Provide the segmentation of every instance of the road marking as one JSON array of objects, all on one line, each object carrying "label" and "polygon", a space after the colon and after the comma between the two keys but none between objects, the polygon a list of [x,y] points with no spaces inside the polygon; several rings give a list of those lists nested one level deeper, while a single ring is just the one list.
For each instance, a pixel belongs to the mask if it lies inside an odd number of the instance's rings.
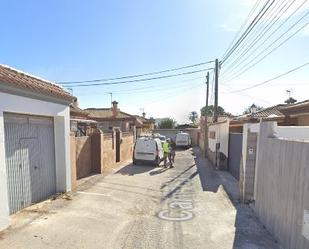
[{"label": "road marking", "polygon": [[97,193],[89,192],[77,191],[78,194],[82,194],[91,195],[101,196],[110,197],[110,195],[106,194]]},{"label": "road marking", "polygon": [[194,204],[193,197],[194,191],[191,177],[193,173],[187,170],[176,179],[170,180],[163,184],[166,188],[163,192],[163,200],[167,199],[168,203],[168,208],[162,210],[157,213],[157,217],[164,220],[169,221],[177,221],[181,222],[190,220],[194,218],[194,212],[193,214]]}]

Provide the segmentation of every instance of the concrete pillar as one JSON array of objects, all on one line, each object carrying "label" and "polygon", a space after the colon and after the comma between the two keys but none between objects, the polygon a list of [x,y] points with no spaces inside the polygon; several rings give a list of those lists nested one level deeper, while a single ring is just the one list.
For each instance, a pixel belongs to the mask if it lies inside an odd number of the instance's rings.
[{"label": "concrete pillar", "polygon": [[5,229],[9,224],[9,201],[8,197],[7,178],[7,173],[5,159],[5,145],[4,130],[4,126],[3,113],[4,112],[0,111],[0,230]]}]

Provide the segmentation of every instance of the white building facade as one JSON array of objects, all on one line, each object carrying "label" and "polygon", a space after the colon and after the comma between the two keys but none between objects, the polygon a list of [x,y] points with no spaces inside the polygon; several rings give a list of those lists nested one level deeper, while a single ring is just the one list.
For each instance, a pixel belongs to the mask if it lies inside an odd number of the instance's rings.
[{"label": "white building facade", "polygon": [[6,228],[9,224],[9,219],[10,215],[30,205],[46,199],[57,192],[62,192],[69,191],[71,187],[70,146],[70,129],[69,124],[70,120],[69,105],[72,101],[73,97],[58,86],[38,78],[25,74],[13,69],[0,65],[0,230]]}]

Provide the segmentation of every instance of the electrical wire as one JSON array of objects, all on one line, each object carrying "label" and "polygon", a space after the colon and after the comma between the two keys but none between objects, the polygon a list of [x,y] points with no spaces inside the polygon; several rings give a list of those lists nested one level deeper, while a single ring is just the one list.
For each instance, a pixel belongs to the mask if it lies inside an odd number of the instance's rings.
[{"label": "electrical wire", "polygon": [[[147,86],[134,88],[117,90],[112,90],[112,89],[101,93],[97,91],[94,94],[93,91],[90,93],[86,93],[84,92],[81,94],[78,95],[83,95],[102,94],[110,94],[112,91],[113,95],[114,93],[131,92],[135,93],[133,92],[140,90],[149,89],[153,90],[158,88],[156,87],[159,85],[149,85]],[[184,85],[188,85],[187,81],[188,82],[193,82],[200,79],[204,79],[204,76],[200,76],[202,77],[197,77],[184,80],[177,81],[167,84],[165,84],[170,86],[168,87],[176,87]],[[161,83],[161,85],[164,85],[164,84]],[[186,84],[181,84],[181,83],[185,83]]]},{"label": "electrical wire", "polygon": [[[272,7],[272,9],[268,9],[270,10],[267,12],[256,26],[254,30],[253,29],[251,33],[249,38],[249,35],[247,40],[249,40],[251,36],[259,36],[261,32],[260,32],[264,25],[263,25],[265,21],[263,20],[266,20],[270,18],[274,15],[273,11],[275,11],[279,8],[276,8],[278,4],[283,3],[279,1],[277,1]],[[249,41],[244,43],[243,43],[238,46],[230,57],[228,61],[230,61],[231,58],[235,57],[235,55],[237,56],[242,49],[247,46]],[[231,62],[227,63],[230,64]]]},{"label": "electrical wire", "polygon": [[[140,88],[131,89],[127,89],[115,91],[103,92],[87,93],[75,94],[78,96],[96,95],[109,94],[112,92],[114,96],[115,95],[120,95],[127,94],[132,95],[144,93],[163,92],[161,91],[171,90],[175,91],[179,89],[191,87],[196,85],[196,83],[191,83],[199,79],[203,79],[205,77],[198,77],[198,78],[187,80],[183,82],[187,82],[184,84],[176,83],[159,87],[155,86],[157,87],[152,86]],[[144,89],[148,89],[151,88],[151,92],[148,91],[150,90],[146,90]],[[186,83],[189,81],[191,84]],[[201,82],[197,83],[200,84],[201,84]]]},{"label": "electrical wire", "polygon": [[249,26],[237,41],[224,58],[221,60],[220,65],[222,66],[225,62],[240,45],[247,37],[254,28],[258,24],[262,17],[266,14],[269,9],[273,4],[275,1],[276,0],[272,0],[270,4],[269,5],[267,4],[271,1],[269,0],[264,4],[264,5],[262,8],[252,21]]},{"label": "electrical wire", "polygon": [[[239,52],[238,56],[228,64],[230,64],[228,67],[224,68],[222,75],[221,73],[222,78],[225,75],[230,74],[229,70],[231,71],[246,60],[247,59],[253,54],[256,53],[259,48],[264,45],[267,40],[271,37],[276,34],[276,33],[284,23],[286,23],[290,18],[292,16],[308,1],[306,0],[297,8],[297,10],[292,13],[278,28],[271,32],[269,36],[263,40],[262,44],[259,45],[259,41],[265,36],[280,19],[291,7],[295,2],[297,0],[294,0],[289,3],[289,0],[285,2],[283,0],[282,4],[277,8],[281,8],[277,13],[273,13],[273,17],[264,28],[261,32],[254,37],[250,43],[244,45],[244,50]],[[251,54],[246,57],[244,56],[250,52],[250,51],[254,51]]]},{"label": "electrical wire", "polygon": [[[301,5],[297,7],[298,8],[292,12],[274,31],[271,32],[269,36],[265,38],[261,44],[255,49],[246,57],[243,56],[246,54],[243,54],[237,59],[244,58],[233,65],[230,69],[231,69],[231,71],[221,76],[224,76],[229,78],[234,75],[235,75],[235,70],[240,66],[245,63],[248,59],[257,52],[259,48],[260,48],[285,24],[286,24],[291,17],[308,1],[307,0],[303,1]],[[266,49],[262,50],[262,52],[255,57],[254,58],[254,59],[259,57],[262,54],[269,48],[274,45],[279,40],[302,20],[304,19],[307,14],[303,17],[293,25],[285,32],[281,35],[275,41],[271,42]],[[242,69],[245,67],[254,60],[249,61],[251,62],[244,64],[246,65],[241,68]],[[254,45],[250,47],[253,49]],[[241,71],[239,69],[236,73]]]},{"label": "electrical wire", "polygon": [[124,79],[134,78],[151,75],[159,74],[169,72],[176,71],[189,68],[196,67],[212,63],[213,61],[205,61],[207,62],[203,62],[186,66],[159,71],[152,72],[148,73],[139,74],[123,76],[119,77],[111,78],[105,78],[89,80],[79,81],[62,81],[58,82],[59,84],[64,85],[71,84],[84,83],[101,82],[117,80]]},{"label": "electrical wire", "polygon": [[193,74],[208,71],[206,70],[214,69],[212,68],[208,68],[204,69],[198,70],[193,71],[176,74],[167,75],[155,77],[149,78],[145,78],[132,80],[124,81],[110,82],[100,83],[82,84],[71,85],[67,87],[88,87],[92,86],[109,85],[127,84],[129,83],[142,82],[155,80],[169,78],[180,76]]},{"label": "electrical wire", "polygon": [[245,20],[236,34],[226,50],[222,56],[222,58],[224,58],[229,50],[230,50],[235,41],[243,29],[246,25],[257,8],[261,1],[262,0],[257,0],[253,6],[251,10],[247,16]]},{"label": "electrical wire", "polygon": [[287,75],[303,68],[309,65],[309,62],[307,62],[303,64],[286,72],[276,76],[270,79],[264,81],[260,83],[252,85],[252,86],[244,88],[237,90],[231,91],[228,93],[236,93],[244,91],[261,86],[273,81],[277,79]]},{"label": "electrical wire", "polygon": [[[301,21],[308,15],[309,15],[309,11],[308,11],[295,23],[284,33],[273,42],[265,49],[251,60],[243,66],[235,73],[228,79],[225,82],[234,80],[246,72],[259,63],[267,57],[274,52],[292,38],[298,33],[306,27],[309,23],[309,22],[307,22],[293,33],[270,51],[259,59],[259,60],[255,62],[254,61],[258,58],[265,52],[270,48],[286,34],[291,30]],[[253,62],[254,62],[251,66],[250,64]]]}]

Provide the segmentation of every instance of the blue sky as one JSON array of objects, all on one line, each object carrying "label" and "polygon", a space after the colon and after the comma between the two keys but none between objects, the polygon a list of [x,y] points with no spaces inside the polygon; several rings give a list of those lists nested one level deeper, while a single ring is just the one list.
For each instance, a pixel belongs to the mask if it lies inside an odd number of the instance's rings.
[{"label": "blue sky", "polygon": [[[54,81],[84,80],[98,78],[105,78],[149,72],[197,63],[221,57],[252,6],[253,0],[231,0],[211,1],[201,0],[111,1],[95,0],[87,1],[74,0],[30,1],[2,1],[0,13],[1,27],[0,52],[0,63],[5,64],[44,78]],[[205,101],[204,72],[195,75],[127,85],[74,88],[74,93],[79,99],[80,107],[106,107],[110,105],[110,98],[107,92],[113,92],[114,99],[118,100],[120,108],[133,114],[140,114],[143,107],[148,116],[160,117],[171,116],[182,122],[186,121],[189,112],[193,110],[199,111]],[[272,77],[309,60],[309,31],[305,30],[256,67],[235,81],[226,83],[229,88],[224,86],[220,87],[219,103],[227,110],[234,113],[241,113],[245,107],[253,102],[265,106],[282,102],[286,97],[285,90],[292,88],[294,97],[300,100],[306,99],[308,90],[308,68],[298,72],[277,82],[245,92],[251,96],[228,94],[230,88],[238,89]]]}]

